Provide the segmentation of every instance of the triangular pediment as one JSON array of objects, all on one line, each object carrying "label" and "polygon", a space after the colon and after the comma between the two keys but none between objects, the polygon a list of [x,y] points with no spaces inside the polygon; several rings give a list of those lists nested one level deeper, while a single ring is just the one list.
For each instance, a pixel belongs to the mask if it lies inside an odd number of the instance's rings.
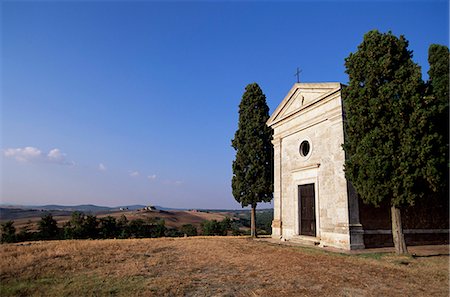
[{"label": "triangular pediment", "polygon": [[295,83],[287,95],[273,113],[267,122],[267,125],[271,126],[309,106],[310,106],[341,89],[341,83]]}]

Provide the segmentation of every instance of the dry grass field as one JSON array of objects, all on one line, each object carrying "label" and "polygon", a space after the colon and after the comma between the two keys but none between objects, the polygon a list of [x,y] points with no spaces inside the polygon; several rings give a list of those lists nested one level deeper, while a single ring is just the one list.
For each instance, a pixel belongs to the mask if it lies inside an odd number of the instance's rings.
[{"label": "dry grass field", "polygon": [[1,296],[449,296],[449,264],[448,254],[429,257],[398,257],[391,254],[376,254],[346,255],[310,248],[281,245],[242,237],[193,237],[188,238],[131,239],[123,240],[81,240],[37,242],[0,245],[1,259],[0,266]]}]

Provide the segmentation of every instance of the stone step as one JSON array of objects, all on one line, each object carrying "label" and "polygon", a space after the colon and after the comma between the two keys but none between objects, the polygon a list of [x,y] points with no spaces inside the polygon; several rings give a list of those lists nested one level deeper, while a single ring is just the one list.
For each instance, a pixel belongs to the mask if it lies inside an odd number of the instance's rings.
[{"label": "stone step", "polygon": [[320,239],[315,237],[305,236],[297,236],[288,240],[289,242],[303,245],[316,246],[318,246],[320,243]]}]

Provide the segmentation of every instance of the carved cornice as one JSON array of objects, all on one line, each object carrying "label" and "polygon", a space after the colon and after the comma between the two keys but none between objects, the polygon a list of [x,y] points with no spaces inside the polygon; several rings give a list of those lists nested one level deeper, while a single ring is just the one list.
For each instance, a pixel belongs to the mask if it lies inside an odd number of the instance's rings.
[{"label": "carved cornice", "polygon": [[315,164],[310,164],[302,167],[300,168],[295,169],[290,172],[294,173],[299,172],[312,169],[318,168],[320,167],[320,163],[313,163]]}]

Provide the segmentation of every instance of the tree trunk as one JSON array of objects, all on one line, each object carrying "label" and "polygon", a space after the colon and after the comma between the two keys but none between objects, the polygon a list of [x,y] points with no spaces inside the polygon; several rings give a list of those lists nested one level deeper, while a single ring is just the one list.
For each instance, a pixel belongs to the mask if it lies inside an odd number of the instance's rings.
[{"label": "tree trunk", "polygon": [[256,228],[256,205],[252,205],[251,212],[251,237],[253,238],[257,237]]},{"label": "tree trunk", "polygon": [[396,253],[399,255],[408,253],[404,237],[402,226],[401,216],[401,212],[399,208],[394,206],[391,206],[391,214],[392,230],[393,240],[395,248]]}]

